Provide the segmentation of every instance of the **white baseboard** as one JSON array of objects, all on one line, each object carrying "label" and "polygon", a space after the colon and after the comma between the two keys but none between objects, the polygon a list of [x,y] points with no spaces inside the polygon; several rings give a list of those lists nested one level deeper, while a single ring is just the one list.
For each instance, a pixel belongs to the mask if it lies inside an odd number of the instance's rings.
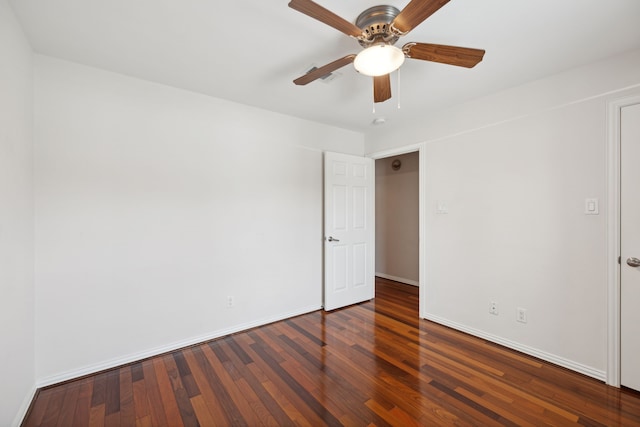
[{"label": "white baseboard", "polygon": [[414,280],[404,278],[377,272],[374,275],[385,279],[391,280],[402,283],[414,286],[419,286],[419,282]]},{"label": "white baseboard", "polygon": [[588,376],[604,382],[606,381],[606,372],[544,351],[493,335],[437,316],[427,314],[426,319],[492,342],[502,345],[509,348],[535,357],[554,364]]},{"label": "white baseboard", "polygon": [[14,427],[19,427],[23,421],[26,416],[32,402],[35,397],[38,388],[34,385],[24,398],[22,403],[11,425]]},{"label": "white baseboard", "polygon": [[205,342],[231,334],[272,323],[318,310],[323,307],[314,305],[301,308],[294,311],[273,316],[215,331],[204,335],[198,336],[139,352],[101,362],[76,369],[38,379],[36,386],[39,388],[48,386],[117,367],[193,345]]}]

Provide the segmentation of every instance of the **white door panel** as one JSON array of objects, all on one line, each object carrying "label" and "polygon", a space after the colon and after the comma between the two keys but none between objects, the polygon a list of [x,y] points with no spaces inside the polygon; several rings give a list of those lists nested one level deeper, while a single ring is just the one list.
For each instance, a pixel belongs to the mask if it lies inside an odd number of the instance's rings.
[{"label": "white door panel", "polygon": [[324,304],[325,310],[331,310],[371,299],[374,295],[374,189],[374,163],[372,159],[336,153],[326,152],[325,157],[325,271]]},{"label": "white door panel", "polygon": [[[622,108],[621,115],[621,223],[621,352],[621,385],[640,391],[640,267],[629,265],[627,261],[632,258],[640,258],[640,104]],[[634,264],[632,259],[629,263]]]}]

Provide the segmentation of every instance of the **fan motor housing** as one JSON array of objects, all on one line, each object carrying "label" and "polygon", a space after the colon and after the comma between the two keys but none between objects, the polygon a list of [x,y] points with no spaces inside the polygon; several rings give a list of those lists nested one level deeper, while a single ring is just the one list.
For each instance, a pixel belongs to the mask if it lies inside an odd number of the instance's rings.
[{"label": "fan motor housing", "polygon": [[367,47],[377,42],[383,41],[388,44],[394,44],[398,41],[399,36],[391,31],[390,24],[400,12],[396,7],[388,5],[382,5],[369,8],[360,14],[356,20],[355,25],[361,28],[366,37],[359,39],[360,46]]}]

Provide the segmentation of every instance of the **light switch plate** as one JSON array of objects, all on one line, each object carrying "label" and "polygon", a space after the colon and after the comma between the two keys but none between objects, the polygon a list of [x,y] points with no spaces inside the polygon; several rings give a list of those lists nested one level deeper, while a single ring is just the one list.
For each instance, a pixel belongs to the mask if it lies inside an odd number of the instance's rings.
[{"label": "light switch plate", "polygon": [[447,214],[448,212],[448,206],[446,202],[444,201],[437,201],[436,212],[438,214]]},{"label": "light switch plate", "polygon": [[598,199],[596,198],[586,198],[585,201],[585,214],[588,215],[599,215],[599,206]]}]

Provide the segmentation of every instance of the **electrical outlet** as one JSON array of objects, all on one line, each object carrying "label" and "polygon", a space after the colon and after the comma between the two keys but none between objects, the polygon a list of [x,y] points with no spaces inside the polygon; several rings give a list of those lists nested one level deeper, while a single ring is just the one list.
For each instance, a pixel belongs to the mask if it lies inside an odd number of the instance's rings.
[{"label": "electrical outlet", "polygon": [[517,307],[516,313],[517,317],[516,318],[517,321],[523,323],[527,323],[527,310],[519,307],[518,309]]},{"label": "electrical outlet", "polygon": [[489,306],[489,313],[494,315],[498,315],[499,314],[498,303],[495,301],[490,301]]},{"label": "electrical outlet", "polygon": [[232,296],[227,296],[226,305],[227,308],[231,308],[234,307],[234,297]]}]

